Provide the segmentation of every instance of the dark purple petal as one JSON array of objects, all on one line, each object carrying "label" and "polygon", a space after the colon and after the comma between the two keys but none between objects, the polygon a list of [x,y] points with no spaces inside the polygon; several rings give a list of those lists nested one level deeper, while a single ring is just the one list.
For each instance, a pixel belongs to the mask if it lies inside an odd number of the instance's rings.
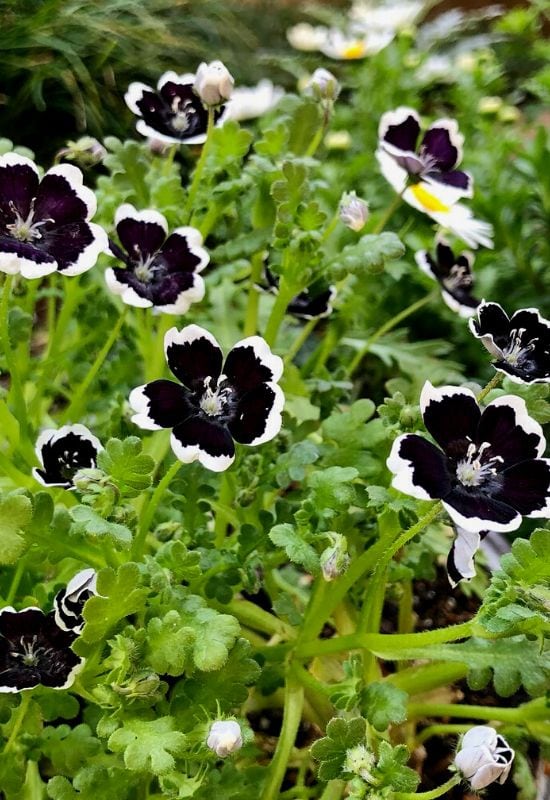
[{"label": "dark purple petal", "polygon": [[163,227],[159,224],[155,222],[148,222],[134,219],[130,217],[126,217],[119,220],[116,226],[117,234],[122,245],[127,252],[133,262],[137,263],[146,261],[157,252],[165,240],[166,233]]},{"label": "dark purple petal", "polygon": [[428,498],[445,498],[451,489],[451,483],[452,477],[449,471],[448,462],[441,450],[426,439],[415,434],[407,434],[397,441],[388,460],[388,468],[395,473],[396,477],[392,484],[401,491],[418,496],[418,489],[422,490]]},{"label": "dark purple petal", "polygon": [[457,482],[450,493],[443,499],[444,505],[454,522],[467,530],[480,532],[488,529],[493,530],[508,531],[517,529],[521,522],[521,517],[515,509],[507,503],[494,497],[483,491],[483,487],[465,487]]},{"label": "dark purple petal", "polygon": [[266,441],[274,437],[280,429],[280,413],[276,414],[271,413],[274,409],[280,390],[266,383],[262,383],[239,400],[233,417],[228,424],[229,430],[236,441],[243,444],[251,444],[254,440],[268,436]]},{"label": "dark purple petal", "polygon": [[512,397],[506,397],[490,404],[483,411],[477,431],[476,440],[480,446],[484,441],[490,443],[490,457],[499,456],[502,460],[500,469],[530,459],[538,458],[544,450],[542,431],[538,425],[528,416],[524,403],[520,398]]},{"label": "dark purple petal", "polygon": [[522,515],[532,515],[539,516],[538,512],[544,512],[541,516],[550,516],[548,505],[550,498],[550,461],[542,459],[533,459],[507,468],[502,474],[503,481],[501,490],[495,494],[495,498],[502,500],[514,508]]},{"label": "dark purple petal", "polygon": [[33,262],[38,265],[52,265],[56,263],[56,258],[48,252],[32,243],[20,241],[14,238],[0,235],[0,253],[16,254],[19,258]]},{"label": "dark purple petal", "polygon": [[224,364],[223,371],[229,382],[241,396],[263,382],[277,382],[282,374],[282,363],[280,358],[273,355],[265,340],[257,336],[253,336],[243,340],[235,345],[228,355]]},{"label": "dark purple petal", "polygon": [[206,467],[215,471],[223,471],[234,461],[235,451],[233,440],[227,428],[221,423],[212,418],[194,416],[179,424],[174,428],[171,441],[174,452],[179,459],[185,463],[198,460]]},{"label": "dark purple petal", "polygon": [[58,262],[58,270],[62,272],[75,265],[87,249],[96,239],[93,229],[88,222],[75,222],[46,230],[41,241],[41,246]]},{"label": "dark purple petal", "polygon": [[143,89],[141,97],[135,103],[148,127],[162,135],[184,141],[206,132],[208,115],[206,110],[193,90],[191,83],[177,83],[168,79],[162,86],[159,93]]},{"label": "dark purple petal", "polygon": [[319,293],[313,294],[308,290],[303,291],[293,299],[287,307],[287,311],[295,316],[306,319],[312,319],[327,316],[332,311],[331,302],[335,294],[334,286],[329,288]]},{"label": "dark purple petal", "polygon": [[146,414],[154,424],[164,428],[172,428],[193,413],[193,409],[188,400],[187,392],[181,385],[169,380],[160,379],[147,384],[141,388],[141,395],[147,402],[147,409],[137,409],[134,400],[132,400],[133,407]]},{"label": "dark purple petal", "polygon": [[57,225],[84,221],[88,216],[88,206],[79,195],[77,185],[73,186],[65,176],[51,173],[44,176],[41,182],[37,193],[34,211],[34,220],[39,221],[50,219]]},{"label": "dark purple petal", "polygon": [[215,384],[221,372],[223,358],[222,351],[213,336],[204,329],[194,325],[190,325],[178,332],[176,328],[171,329],[165,336],[165,349],[168,365],[173,374],[188,388],[193,390],[204,389],[204,380],[210,376]]},{"label": "dark purple petal", "polygon": [[462,171],[457,170],[453,171],[430,171],[426,173],[425,177],[454,188],[460,189],[467,193],[470,193],[472,189],[472,180],[470,175]]},{"label": "dark purple petal", "polygon": [[194,286],[197,279],[195,275],[191,272],[182,272],[169,274],[158,280],[154,280],[151,285],[151,298],[154,305],[158,306],[162,306],[174,304],[181,293],[188,290]]},{"label": "dark purple petal", "polygon": [[155,264],[159,264],[168,272],[194,272],[201,262],[201,258],[191,250],[188,238],[174,231],[166,240],[162,246],[155,260]]},{"label": "dark purple petal", "polygon": [[36,194],[39,182],[37,171],[28,159],[12,154],[8,154],[0,159],[0,230],[5,229],[5,225],[13,222],[15,218],[12,204],[23,220],[27,218],[31,207],[31,203]]},{"label": "dark purple petal", "polygon": [[447,127],[438,127],[434,125],[427,130],[423,137],[420,149],[423,154],[427,154],[433,159],[438,170],[443,171],[448,171],[452,170],[459,160],[460,152],[457,144],[453,141],[451,133]]},{"label": "dark purple petal", "polygon": [[436,259],[437,269],[436,274],[445,276],[449,274],[451,269],[458,262],[451,247],[443,239],[439,238],[436,243]]},{"label": "dark purple petal", "polygon": [[425,425],[427,429],[440,446],[450,455],[459,457],[463,455],[467,448],[467,442],[474,439],[481,414],[479,407],[472,393],[465,390],[458,390],[453,387],[442,387],[437,389],[427,382],[422,391],[421,398],[421,406]]},{"label": "dark purple petal", "polygon": [[401,150],[414,152],[420,131],[420,126],[417,119],[412,113],[408,113],[406,109],[403,110],[403,114],[399,114],[399,109],[395,112],[390,112],[392,121],[386,126],[384,131],[381,131],[381,138],[386,142]]},{"label": "dark purple petal", "polygon": [[508,316],[499,304],[491,302],[481,304],[478,310],[478,320],[472,320],[472,326],[475,332],[479,336],[483,336],[489,334],[493,337],[493,340],[498,347],[502,349],[508,343],[511,328]]}]

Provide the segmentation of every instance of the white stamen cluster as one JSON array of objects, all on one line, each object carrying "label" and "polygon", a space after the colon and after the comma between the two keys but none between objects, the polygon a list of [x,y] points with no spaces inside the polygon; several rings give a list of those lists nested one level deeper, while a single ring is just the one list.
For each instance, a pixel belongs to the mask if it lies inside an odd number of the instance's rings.
[{"label": "white stamen cluster", "polygon": [[489,442],[484,442],[478,447],[472,442],[468,447],[466,457],[459,462],[456,469],[456,474],[459,481],[466,486],[477,486],[485,482],[490,475],[496,474],[497,470],[494,464],[503,461],[502,456],[494,456],[486,461],[482,461],[484,451],[492,446]]}]

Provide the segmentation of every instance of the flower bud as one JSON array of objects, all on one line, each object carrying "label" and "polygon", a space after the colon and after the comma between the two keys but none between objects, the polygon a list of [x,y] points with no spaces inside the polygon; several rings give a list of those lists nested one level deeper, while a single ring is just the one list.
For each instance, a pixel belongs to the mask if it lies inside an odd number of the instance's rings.
[{"label": "flower bud", "polygon": [[335,76],[329,71],[323,68],[319,68],[314,71],[305,89],[317,99],[332,102],[336,100],[340,92],[340,85]]},{"label": "flower bud", "polygon": [[470,783],[473,790],[477,791],[496,781],[503,784],[508,777],[515,754],[506,741],[493,727],[480,725],[470,729],[464,736],[462,740],[454,762],[456,766]]},{"label": "flower bud", "polygon": [[83,167],[92,167],[102,162],[107,153],[106,149],[96,138],[85,136],[76,141],[69,141],[65,147],[58,151],[56,155],[56,161],[65,160],[73,161]]},{"label": "flower bud", "polygon": [[354,191],[343,194],[340,204],[339,214],[341,222],[349,228],[357,232],[363,228],[369,216],[369,207],[367,202],[358,197]]},{"label": "flower bud", "polygon": [[329,533],[329,538],[331,539],[332,545],[323,551],[320,557],[320,563],[323,576],[328,583],[346,572],[350,562],[350,558],[347,551],[347,541],[345,537],[336,533]]},{"label": "flower bud", "polygon": [[197,70],[193,87],[195,92],[206,106],[218,106],[231,97],[234,84],[234,80],[231,74],[220,60],[208,64],[204,62],[200,64]]},{"label": "flower bud", "polygon": [[359,776],[366,782],[372,785],[376,782],[374,777],[371,772],[374,766],[376,760],[374,754],[363,745],[359,744],[354,747],[347,750],[344,766],[344,770],[355,774]]},{"label": "flower bud", "polygon": [[210,728],[207,740],[207,746],[220,757],[224,758],[240,749],[243,743],[241,728],[237,722],[232,720],[215,721]]},{"label": "flower bud", "polygon": [[350,133],[346,130],[341,130],[337,131],[329,131],[325,137],[324,144],[327,149],[338,150],[346,150],[350,148],[352,144],[352,138]]}]

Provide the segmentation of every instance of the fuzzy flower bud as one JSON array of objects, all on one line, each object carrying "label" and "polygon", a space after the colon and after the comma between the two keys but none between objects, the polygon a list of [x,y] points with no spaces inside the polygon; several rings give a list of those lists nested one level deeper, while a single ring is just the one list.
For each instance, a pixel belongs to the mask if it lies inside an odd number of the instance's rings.
[{"label": "fuzzy flower bud", "polygon": [[63,159],[75,162],[83,167],[91,167],[101,163],[107,154],[106,148],[96,139],[92,137],[86,136],[74,141],[67,142],[67,146],[58,151],[56,158],[56,162]]},{"label": "fuzzy flower bud", "polygon": [[316,99],[333,102],[336,100],[340,92],[340,85],[335,76],[329,71],[323,68],[318,68],[313,73],[306,87],[307,91],[312,94]]},{"label": "fuzzy flower bud", "polygon": [[376,781],[371,772],[375,764],[375,755],[363,745],[358,745],[347,750],[344,766],[345,771],[353,773],[361,777],[366,782],[373,785]]},{"label": "fuzzy flower bud", "polygon": [[197,70],[193,87],[195,92],[206,106],[218,106],[231,97],[234,84],[234,80],[231,74],[222,62],[218,60],[208,64],[204,62],[200,64]]},{"label": "fuzzy flower bud", "polygon": [[210,728],[207,740],[207,746],[220,757],[224,758],[240,749],[243,743],[242,733],[239,725],[236,721],[228,720],[214,722]]},{"label": "fuzzy flower bud", "polygon": [[336,533],[330,533],[328,535],[332,543],[330,547],[326,548],[320,556],[320,563],[323,576],[328,583],[346,572],[349,565],[350,559],[347,550],[347,541],[344,536]]},{"label": "fuzzy flower bud", "polygon": [[363,228],[369,216],[369,207],[367,202],[358,197],[354,191],[343,194],[340,204],[339,215],[342,223],[352,230],[358,232]]},{"label": "fuzzy flower bud", "polygon": [[502,736],[492,727],[481,725],[470,729],[464,736],[462,740],[454,762],[456,766],[469,782],[474,791],[479,791],[497,780],[501,785],[506,781],[511,768],[515,753]]}]

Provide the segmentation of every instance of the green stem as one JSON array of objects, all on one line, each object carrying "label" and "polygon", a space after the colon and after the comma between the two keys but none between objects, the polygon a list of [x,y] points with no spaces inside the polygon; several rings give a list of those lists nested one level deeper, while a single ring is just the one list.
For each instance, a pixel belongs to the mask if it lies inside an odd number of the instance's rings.
[{"label": "green stem", "polygon": [[137,560],[142,556],[146,538],[156,511],[166,491],[182,465],[180,461],[176,460],[167,471],[154,490],[150,500],[141,515],[137,534],[132,545],[131,554],[132,559]]},{"label": "green stem", "polygon": [[477,402],[481,403],[492,390],[500,385],[504,377],[504,373],[496,372],[492,379],[489,382],[480,392],[477,397]]},{"label": "green stem", "polygon": [[280,277],[279,290],[270,314],[265,331],[264,338],[270,347],[274,347],[280,326],[284,318],[288,304],[296,292],[288,285],[284,277]]},{"label": "green stem", "polygon": [[259,800],[277,800],[287,767],[288,762],[295,742],[298,729],[301,721],[304,698],[304,688],[296,677],[292,666],[286,679],[283,715],[283,724],[274,755],[268,771],[266,782]]},{"label": "green stem", "polygon": [[316,606],[314,615],[309,626],[309,639],[313,639],[318,636],[325,622],[333,611],[348,593],[353,585],[367,573],[373,571],[379,563],[389,563],[393,557],[406,543],[424,530],[438,516],[442,507],[440,501],[433,502],[426,514],[407,530],[403,531],[393,544],[389,545],[385,539],[379,540],[366,551],[352,561],[345,574],[330,584],[330,589]]},{"label": "green stem", "polygon": [[272,636],[277,636],[291,640],[296,638],[296,631],[289,625],[253,603],[246,600],[239,599],[231,601],[229,604],[224,605],[224,611],[234,616],[244,625],[256,631],[262,632]]},{"label": "green stem", "polygon": [[300,332],[288,350],[284,358],[285,365],[290,364],[300,350],[311,334],[319,321],[318,318],[313,318],[307,322],[307,324],[302,327]]},{"label": "green stem", "polygon": [[17,738],[29,706],[31,698],[31,693],[27,690],[22,695],[20,705],[14,713],[13,725],[10,734],[2,755],[5,755],[14,749]]},{"label": "green stem", "polygon": [[9,606],[12,604],[16,596],[19,585],[26,567],[26,559],[24,556],[19,558],[17,566],[14,572],[5,602]]},{"label": "green stem", "polygon": [[329,782],[326,786],[319,800],[340,800],[346,785],[344,781],[337,779],[329,781]]},{"label": "green stem", "polygon": [[304,154],[305,157],[312,157],[316,154],[317,150],[323,139],[328,127],[332,106],[331,102],[326,101],[322,122],[315,134]]},{"label": "green stem", "polygon": [[439,295],[439,290],[434,290],[433,292],[416,301],[393,317],[385,323],[373,334],[367,339],[363,347],[357,352],[348,369],[348,375],[353,375],[366,354],[370,351],[371,347],[383,336],[394,328],[405,319],[425,306]]},{"label": "green stem", "polygon": [[190,221],[193,216],[193,209],[202,176],[206,162],[208,152],[210,148],[212,139],[212,135],[214,128],[214,108],[208,107],[208,116],[206,136],[199,159],[196,166],[191,185],[189,189],[186,207],[187,213],[187,217]]},{"label": "green stem", "polygon": [[457,773],[444,784],[430,791],[417,793],[406,793],[397,792],[393,794],[394,800],[434,800],[444,795],[460,783],[462,779],[460,774]]},{"label": "green stem", "polygon": [[110,351],[119,335],[122,328],[128,307],[124,305],[117,322],[113,328],[110,335],[102,348],[97,355],[96,358],[84,379],[76,391],[71,401],[64,411],[59,422],[63,424],[70,420],[73,416],[78,419],[82,411],[82,405],[90,386],[106,359]]},{"label": "green stem", "polygon": [[263,253],[257,253],[252,256],[251,263],[251,270],[246,312],[244,326],[244,337],[255,335],[257,332],[258,324],[259,292],[256,286],[261,280],[263,263]]},{"label": "green stem", "polygon": [[442,663],[431,663],[419,666],[417,665],[406,667],[398,672],[392,673],[385,678],[386,681],[402,689],[412,696],[436,689],[442,686],[447,686],[466,677],[469,668],[464,664]]},{"label": "green stem", "polygon": [[542,702],[536,701],[524,704],[516,708],[495,707],[457,704],[431,703],[410,703],[407,708],[408,718],[438,717],[463,718],[489,721],[493,720],[521,724],[528,720],[547,720],[549,713],[543,698],[539,698]]},{"label": "green stem", "polygon": [[296,658],[307,659],[316,656],[328,655],[353,650],[368,650],[387,660],[399,660],[402,651],[410,648],[423,647],[469,637],[473,634],[474,623],[470,621],[465,623],[429,631],[405,634],[358,633],[321,640],[308,641],[296,647]]},{"label": "green stem", "polygon": [[221,476],[219,499],[219,507],[217,510],[214,524],[215,538],[215,547],[219,550],[224,546],[227,529],[228,520],[226,515],[223,510],[224,506],[230,507],[234,499],[233,484],[227,472],[223,472]]},{"label": "green stem", "polygon": [[459,735],[468,731],[472,727],[471,724],[438,724],[436,725],[431,725],[425,728],[416,736],[415,741],[416,745],[419,745],[431,738],[435,736]]},{"label": "green stem", "polygon": [[380,234],[384,229],[386,225],[403,200],[402,193],[395,196],[391,204],[390,204],[377,224],[370,233],[376,235]]},{"label": "green stem", "polygon": [[15,413],[20,429],[20,435],[25,443],[28,439],[28,430],[27,411],[24,396],[16,363],[9,339],[9,303],[14,279],[13,275],[7,274],[5,278],[0,305],[0,332],[1,342],[4,353],[6,364],[10,377],[10,391],[13,397]]}]

